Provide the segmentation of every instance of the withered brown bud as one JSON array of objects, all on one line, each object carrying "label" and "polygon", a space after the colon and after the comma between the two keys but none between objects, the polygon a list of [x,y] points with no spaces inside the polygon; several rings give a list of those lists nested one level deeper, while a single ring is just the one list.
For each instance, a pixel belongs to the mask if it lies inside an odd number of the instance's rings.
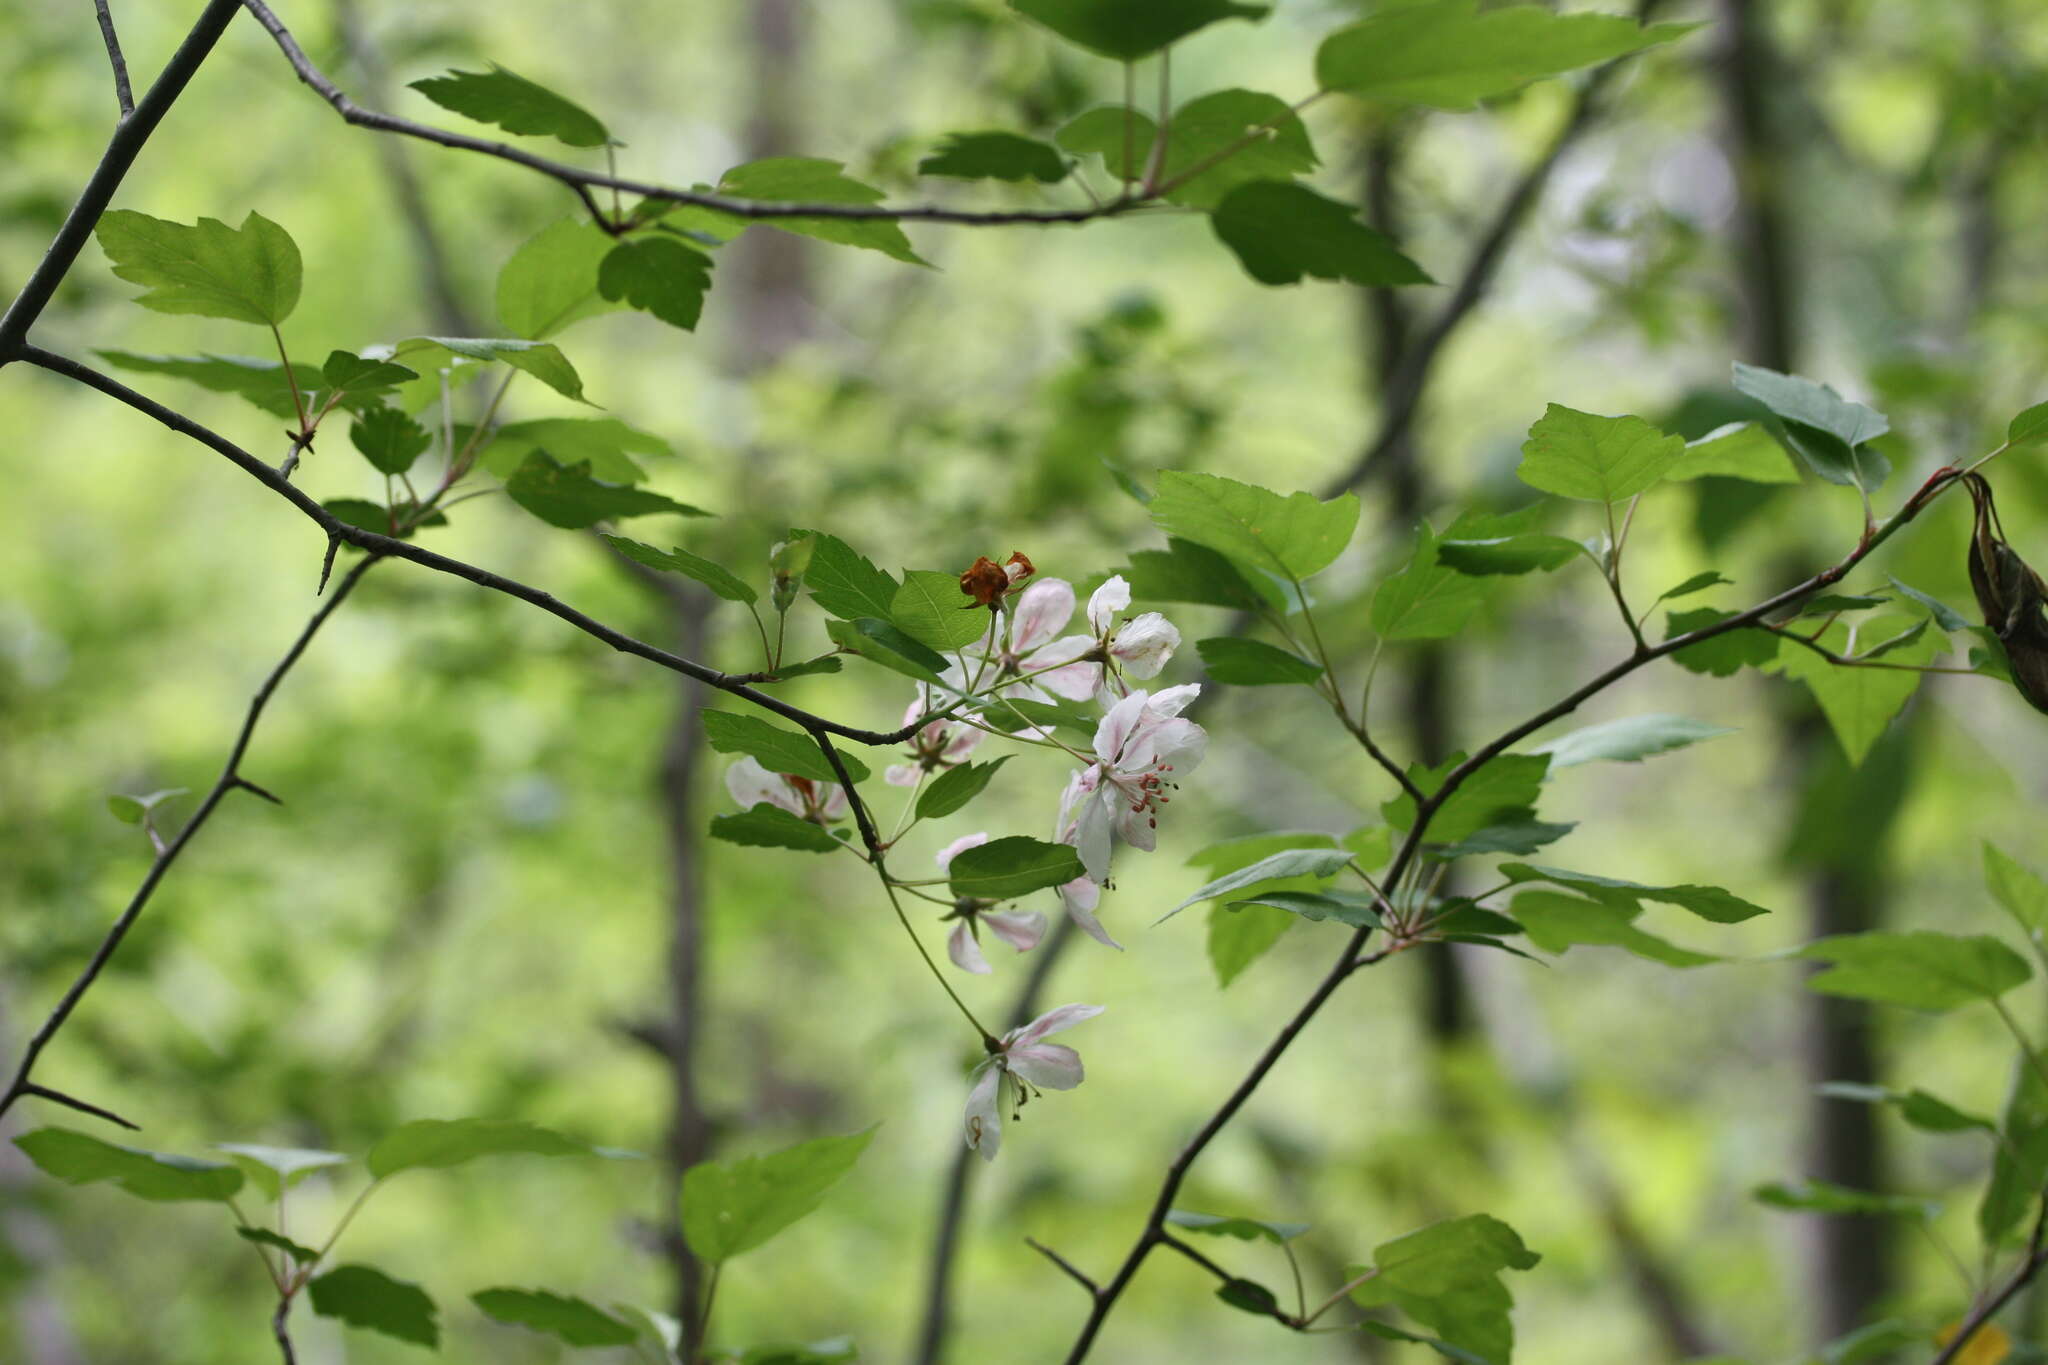
[{"label": "withered brown bud", "polygon": [[2003,645],[2015,686],[2030,704],[2048,714],[2048,613],[2048,584],[2004,541],[1989,483],[1980,475],[1969,473],[1963,479],[1975,506],[1968,565],[1971,583],[1986,624]]},{"label": "withered brown bud", "polygon": [[961,592],[970,597],[976,606],[993,607],[1010,587],[1010,578],[1004,568],[983,555],[959,577]]},{"label": "withered brown bud", "polygon": [[1035,574],[1035,567],[1030,559],[1021,552],[1014,552],[1003,566],[1010,583],[1014,585]]}]

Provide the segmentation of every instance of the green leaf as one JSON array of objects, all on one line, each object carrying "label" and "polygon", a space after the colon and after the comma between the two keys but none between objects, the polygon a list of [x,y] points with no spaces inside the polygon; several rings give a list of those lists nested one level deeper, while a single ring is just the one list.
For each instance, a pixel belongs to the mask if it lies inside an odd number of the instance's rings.
[{"label": "green leaf", "polygon": [[949,134],[936,152],[918,162],[918,174],[968,179],[995,179],[1013,182],[1031,180],[1046,184],[1056,183],[1067,176],[1067,163],[1056,147],[1029,137],[1001,131],[973,133],[959,132]]},{"label": "green leaf", "polygon": [[1971,629],[1969,621],[1960,613],[1945,603],[1907,584],[1895,577],[1888,576],[1888,580],[1901,594],[1926,608],[1937,626],[1942,630],[1949,633]]},{"label": "green leaf", "polygon": [[1227,988],[1244,970],[1272,947],[1296,922],[1297,917],[1288,911],[1256,903],[1240,903],[1237,907],[1219,902],[1211,907],[1206,926],[1206,950],[1220,988]]},{"label": "green leaf", "polygon": [[1283,496],[1260,487],[1209,474],[1170,470],[1161,472],[1157,494],[1149,507],[1153,521],[1165,532],[1210,548],[1255,571],[1301,581],[1331,564],[1350,542],[1359,516],[1358,498],[1348,493],[1324,503],[1305,491]]},{"label": "green leaf", "polygon": [[1898,1091],[1881,1086],[1842,1082],[1826,1082],[1816,1087],[1817,1093],[1827,1097],[1862,1103],[1888,1105],[1898,1109],[1902,1118],[1911,1126],[1928,1132],[1945,1133],[1980,1130],[1996,1133],[1997,1125],[1987,1118],[1967,1113],[1924,1090]]},{"label": "green leaf", "polygon": [[224,1143],[215,1145],[215,1149],[227,1153],[261,1191],[272,1200],[277,1199],[282,1190],[289,1190],[316,1171],[349,1163],[353,1158],[343,1154],[315,1149],[293,1149],[254,1144]]},{"label": "green leaf", "polygon": [[[1361,1329],[1384,1340],[1399,1341],[1428,1346],[1438,1354],[1463,1365],[1501,1365],[1496,1362],[1434,1337],[1409,1331],[1388,1323],[1366,1320],[1359,1324]],[[1716,1362],[1696,1362],[1695,1365],[1720,1365]]]},{"label": "green leaf", "polygon": [[[1231,88],[1192,99],[1173,112],[1160,181],[1173,187],[1165,195],[1171,202],[1207,211],[1215,209],[1233,189],[1253,181],[1284,182],[1316,168],[1319,163],[1305,125],[1284,100],[1270,94]],[[1149,165],[1154,135],[1149,124],[1138,143],[1140,168]],[[1117,117],[1112,150],[1104,153],[1106,162],[1121,157],[1121,119]],[[1198,166],[1214,162],[1180,184],[1173,184]]]},{"label": "green leaf", "polygon": [[544,450],[534,449],[505,483],[507,494],[521,507],[551,525],[566,529],[583,529],[605,520],[664,513],[687,516],[708,515],[702,511],[653,492],[594,478],[588,460],[564,465]]},{"label": "green leaf", "polygon": [[1049,843],[1024,836],[1008,836],[959,852],[947,867],[949,888],[953,897],[1008,901],[1037,890],[1061,885],[1085,875],[1078,856],[1072,845]]},{"label": "green leaf", "polygon": [[762,1156],[698,1164],[684,1172],[680,1198],[682,1229],[687,1245],[699,1258],[717,1265],[761,1245],[818,1207],[826,1193],[849,1172],[873,1137],[874,1127],[851,1135],[817,1139]]},{"label": "green leaf", "polygon": [[449,1120],[414,1120],[390,1131],[372,1147],[365,1161],[372,1176],[381,1180],[411,1168],[452,1168],[484,1156],[515,1154],[547,1156],[590,1155],[598,1151],[587,1144],[523,1121],[481,1118]]},{"label": "green leaf", "polygon": [[1757,1187],[1751,1196],[1759,1202],[1779,1209],[1837,1215],[1901,1216],[1919,1220],[1931,1218],[1939,1206],[1931,1201],[1900,1195],[1891,1195],[1862,1191],[1820,1180],[1807,1179],[1794,1186],[1775,1182]]},{"label": "green leaf", "polygon": [[375,1331],[394,1338],[437,1350],[439,1342],[437,1309],[431,1298],[415,1284],[396,1280],[369,1266],[346,1264],[313,1279],[308,1286],[312,1307],[317,1314],[338,1319],[350,1326]]},{"label": "green leaf", "polygon": [[1876,452],[1860,452],[1857,448],[1889,431],[1888,419],[1865,405],[1848,401],[1827,385],[1764,368],[1735,363],[1734,388],[1761,403],[1785,424],[1792,445],[1819,477],[1837,484],[1876,487],[1889,467]]},{"label": "green leaf", "polygon": [[160,790],[141,796],[122,794],[109,795],[108,810],[122,823],[138,826],[151,811],[172,797],[187,794],[188,788],[173,788]]},{"label": "green leaf", "polygon": [[1197,648],[1208,676],[1217,683],[1246,686],[1313,683],[1324,672],[1321,666],[1283,649],[1262,642],[1235,637],[1215,637],[1197,641]]},{"label": "green leaf", "polygon": [[1007,698],[1000,706],[984,714],[983,719],[986,723],[1007,733],[1015,733],[1033,726],[1065,732],[1081,746],[1091,746],[1100,721],[1098,717],[1075,702],[1044,703],[1022,698]]},{"label": "green leaf", "polygon": [[1427,856],[1446,862],[1465,857],[1506,854],[1527,855],[1562,838],[1577,827],[1576,822],[1551,823],[1522,817],[1518,813],[1513,817],[1490,824],[1457,842],[1429,851]]},{"label": "green leaf", "polygon": [[152,1202],[227,1201],[242,1187],[244,1176],[234,1165],[127,1147],[64,1128],[45,1127],[14,1138],[14,1143],[43,1172],[74,1186],[109,1181],[126,1192]]},{"label": "green leaf", "polygon": [[868,617],[884,623],[889,620],[898,588],[896,580],[838,538],[825,533],[793,530],[791,534],[813,537],[812,559],[805,577],[805,585],[814,600],[827,611],[843,619],[856,622]]},{"label": "green leaf", "polygon": [[919,796],[916,806],[916,816],[921,819],[937,819],[955,813],[980,794],[1010,755],[1006,755],[988,763],[960,765],[947,770],[931,782]]},{"label": "green leaf", "polygon": [[2048,1094],[2033,1058],[2021,1055],[2014,1058],[2010,1088],[1998,1129],[2002,1139],[1994,1147],[1993,1172],[1978,1209],[1979,1229],[1987,1249],[1997,1247],[2013,1234],[2037,1203],[2042,1183],[2048,1179]]},{"label": "green leaf", "polygon": [[893,671],[922,682],[937,684],[947,663],[944,657],[912,638],[886,620],[864,618],[857,620],[830,620],[825,623],[828,636],[842,649]]},{"label": "green leaf", "polygon": [[1370,287],[1430,284],[1436,282],[1386,236],[1358,220],[1357,209],[1290,181],[1259,180],[1242,183],[1223,196],[1211,214],[1212,229],[1255,281],[1273,286],[1297,284],[1306,276]]},{"label": "green leaf", "polygon": [[1231,1277],[1223,1282],[1215,1291],[1217,1297],[1230,1306],[1262,1317],[1283,1318],[1283,1313],[1273,1292],[1257,1282],[1238,1277]]},{"label": "green leaf", "polygon": [[2000,904],[2013,918],[2031,942],[2038,946],[2048,943],[2048,884],[2036,873],[2019,863],[1987,841],[1983,845],[1984,876],[1987,888]]},{"label": "green leaf", "polygon": [[1737,923],[1769,912],[1720,888],[1691,884],[1656,886],[1540,865],[1505,863],[1498,870],[1513,882],[1544,881],[1570,888],[1604,904],[1620,908],[1635,908],[1641,900],[1675,905],[1714,923]]},{"label": "green leaf", "polygon": [[1638,762],[1647,757],[1685,747],[1698,742],[1736,732],[1730,728],[1670,714],[1652,713],[1591,725],[1534,747],[1536,752],[1549,753],[1551,771],[1594,761]]},{"label": "green leaf", "polygon": [[604,257],[598,273],[598,290],[607,301],[622,302],[685,331],[693,331],[701,315],[704,297],[710,286],[712,258],[671,236],[653,236],[618,244]]},{"label": "green leaf", "polygon": [[1608,503],[1627,500],[1657,483],[1685,452],[1684,442],[1633,416],[1610,417],[1587,413],[1553,403],[1530,429],[1517,475],[1530,486],[1565,497]]},{"label": "green leaf", "polygon": [[367,408],[354,417],[350,430],[350,441],[373,467],[385,474],[398,475],[406,473],[417,459],[432,443],[430,432],[400,409],[380,405]]},{"label": "green leaf", "polygon": [[318,1261],[323,1253],[300,1244],[267,1229],[243,1225],[234,1228],[237,1235],[250,1242],[282,1251],[299,1265],[310,1265]]},{"label": "green leaf", "polygon": [[[1187,864],[1215,877],[1247,867],[1280,851],[1305,848],[1335,849],[1339,841],[1325,833],[1310,831],[1280,831],[1235,837],[1209,845],[1188,858]],[[1353,848],[1353,853],[1371,862],[1365,850]],[[1303,886],[1312,885],[1304,880]]]},{"label": "green leaf", "polygon": [[1439,0],[1388,9],[1327,37],[1315,56],[1318,85],[1360,97],[1466,111],[1484,100],[1508,94],[1531,82],[1607,61],[1678,39],[1697,25],[1665,23],[1645,28],[1629,17],[1585,13],[1561,14],[1536,5],[1517,5],[1476,13],[1473,0]]},{"label": "green leaf", "polygon": [[1231,18],[1262,19],[1270,10],[1270,5],[1236,3],[1232,0],[1010,0],[1012,8],[1072,43],[1098,55],[1120,61],[1133,61],[1162,49],[1210,24]]},{"label": "green leaf", "polygon": [[160,373],[195,383],[211,391],[237,395],[276,417],[291,419],[296,417],[296,408],[283,365],[275,360],[205,354],[196,356],[164,356],[103,349],[95,353],[117,368],[138,373]]},{"label": "green leaf", "polygon": [[[1741,627],[1678,650],[1671,655],[1672,660],[1689,671],[1721,677],[1732,676],[1745,666],[1760,667],[1777,660],[1780,642],[1777,636],[1753,627]],[[1702,629],[1737,614],[1712,608],[1700,608],[1689,611],[1667,613],[1666,641]]]},{"label": "green leaf", "polygon": [[[721,193],[743,199],[865,206],[882,202],[883,192],[843,175],[841,162],[809,157],[778,157],[750,162],[727,171],[717,187]],[[927,265],[913,250],[901,227],[890,219],[847,219],[812,217],[762,219],[763,225],[828,242],[875,250],[908,264]]]},{"label": "green leaf", "polygon": [[859,1359],[858,1351],[850,1337],[840,1336],[802,1345],[776,1344],[752,1347],[734,1359],[737,1365],[846,1365]]},{"label": "green leaf", "polygon": [[758,680],[763,684],[779,683],[799,677],[842,672],[843,663],[836,653],[829,653],[811,659],[792,663],[786,662],[778,665],[771,675]]},{"label": "green leaf", "polygon": [[1929,1011],[1942,1011],[1977,1001],[1991,1001],[2032,978],[2026,960],[1997,939],[1986,935],[1956,936],[1927,931],[1873,932],[1823,938],[1798,951],[1797,956],[1833,964],[1807,978],[1806,985],[1818,992]]},{"label": "green leaf", "polygon": [[[1918,686],[1921,674],[1907,669],[1838,666],[1793,639],[1781,639],[1777,667],[1787,677],[1804,682],[1813,693],[1852,765],[1859,765],[1895,715],[1899,713]],[[1910,641],[1897,650],[1898,661],[1915,665],[1929,661],[1945,647],[1938,637]],[[1823,633],[1817,643],[1839,654],[1849,654],[1853,636],[1846,623],[1836,622]]]},{"label": "green leaf", "polygon": [[1167,1214],[1165,1221],[1172,1226],[1205,1235],[1226,1236],[1245,1241],[1264,1240],[1282,1246],[1307,1231],[1311,1225],[1304,1223],[1276,1223],[1242,1217],[1231,1217],[1174,1209]]},{"label": "green leaf", "polygon": [[1617,946],[1646,959],[1681,968],[1708,964],[1722,960],[1718,956],[1686,950],[1638,928],[1631,922],[1640,907],[1622,907],[1585,900],[1555,892],[1533,891],[1516,896],[1512,912],[1532,943],[1550,953],[1561,954],[1574,945]]},{"label": "green leaf", "polygon": [[1696,593],[1715,586],[1730,585],[1733,581],[1716,571],[1708,570],[1691,576],[1672,588],[1660,594],[1652,605]]},{"label": "green leaf", "polygon": [[936,651],[957,650],[975,642],[989,629],[990,614],[962,592],[957,576],[935,571],[908,571],[891,601],[888,614],[890,620],[912,638]]},{"label": "green leaf", "polygon": [[118,277],[149,289],[134,301],[157,312],[206,316],[270,326],[282,323],[293,312],[300,295],[302,268],[298,248],[284,228],[252,211],[238,230],[209,217],[189,226],[128,210],[110,210],[101,216],[95,232]]},{"label": "green leaf", "polygon": [[1446,1343],[1496,1365],[1509,1361],[1514,1339],[1510,1313],[1514,1300],[1499,1275],[1506,1270],[1529,1270],[1540,1260],[1508,1225],[1488,1215],[1478,1214],[1438,1223],[1376,1247],[1373,1259],[1379,1274],[1351,1291],[1354,1300],[1367,1307],[1390,1303],[1438,1334]]},{"label": "green leaf", "polygon": [[1370,624],[1375,634],[1388,641],[1443,639],[1459,633],[1493,590],[1488,581],[1440,564],[1441,543],[1426,524],[1418,527],[1416,549],[1405,567],[1383,580],[1374,591],[1370,609]]},{"label": "green leaf", "polygon": [[710,823],[710,833],[715,838],[743,846],[780,848],[819,853],[835,852],[844,846],[841,840],[819,825],[768,803],[759,803],[746,812],[717,816]]},{"label": "green leaf", "polygon": [[661,552],[646,544],[624,537],[600,533],[602,539],[627,558],[655,570],[680,574],[701,583],[722,599],[751,605],[758,599],[756,590],[720,565],[677,547],[668,552]]},{"label": "green leaf", "polygon": [[[804,733],[784,729],[756,716],[708,710],[701,717],[704,732],[712,748],[718,752],[746,754],[756,758],[769,771],[835,784],[840,780],[816,741]],[[841,758],[854,782],[865,781],[870,770],[854,755],[844,753]]]},{"label": "green leaf", "polygon": [[1195,603],[1253,611],[1286,606],[1286,598],[1265,575],[1245,572],[1223,554],[1185,539],[1169,536],[1166,550],[1143,550],[1132,553],[1129,565],[1122,570],[1135,599],[1143,601]]},{"label": "green leaf", "polygon": [[1535,570],[1549,571],[1562,566],[1584,552],[1582,544],[1567,537],[1542,533],[1532,533],[1481,538],[1460,535],[1455,525],[1436,544],[1436,562],[1467,576],[1518,575]]},{"label": "green leaf", "polygon": [[391,391],[400,385],[417,380],[420,376],[410,369],[384,360],[365,357],[343,350],[332,350],[322,368],[321,377],[330,390],[344,391],[356,398],[363,398]]},{"label": "green leaf", "polygon": [[577,321],[609,310],[607,300],[599,292],[599,268],[614,246],[614,239],[586,219],[570,218],[557,221],[522,244],[500,270],[496,284],[496,305],[500,323],[511,337],[542,341]]},{"label": "green leaf", "polygon": [[550,136],[572,147],[600,147],[611,140],[605,125],[581,106],[493,62],[488,73],[453,70],[442,76],[413,81],[410,85],[438,105],[476,121],[491,124],[517,135]]},{"label": "green leaf", "polygon": [[[614,483],[635,484],[645,479],[646,473],[630,456],[668,457],[674,454],[668,444],[659,437],[612,418],[557,418],[534,419],[502,425],[489,434],[477,459],[482,466],[501,477],[510,477],[533,451],[542,448],[562,463],[589,463],[592,477]],[[456,432],[458,448],[467,429],[458,425]]]},{"label": "green leaf", "polygon": [[639,1336],[634,1327],[583,1299],[541,1291],[501,1287],[474,1292],[470,1298],[481,1311],[494,1320],[552,1336],[574,1347],[595,1347],[632,1344]]},{"label": "green leaf", "polygon": [[[1506,817],[1517,818],[1535,804],[1552,760],[1547,754],[1499,754],[1466,778],[1435,814],[1426,833],[1430,843],[1455,843]],[[1419,764],[1410,765],[1408,777],[1425,796],[1434,796],[1451,772],[1464,763],[1466,755],[1459,751],[1434,768]],[[1393,829],[1410,830],[1418,813],[1414,799],[1405,792],[1382,805],[1382,814]]]},{"label": "green leaf", "polygon": [[2037,442],[2048,438],[2048,401],[2031,406],[2013,418],[2008,427],[2008,443],[2015,446]]},{"label": "green leaf", "polygon": [[575,401],[587,403],[579,374],[558,347],[551,343],[512,338],[412,337],[399,342],[393,349],[393,359],[401,360],[416,355],[424,356],[431,362],[438,356],[457,357],[482,363],[502,362],[536,378],[558,393]]},{"label": "green leaf", "polygon": [[1281,910],[1311,921],[1333,920],[1357,928],[1378,928],[1381,924],[1374,898],[1361,894],[1335,891],[1313,892],[1274,890],[1226,903],[1231,912],[1240,912],[1249,907],[1265,907]]},{"label": "green leaf", "polygon": [[1156,123],[1144,112],[1119,105],[1094,108],[1080,114],[1057,131],[1055,141],[1060,147],[1077,156],[1098,155],[1103,158],[1108,174],[1121,180],[1141,179],[1156,135]]},{"label": "green leaf", "polygon": [[1349,850],[1326,847],[1289,847],[1274,852],[1213,879],[1160,918],[1159,923],[1202,901],[1222,898],[1232,893],[1287,878],[1306,877],[1319,879],[1333,876],[1352,859]]},{"label": "green leaf", "polygon": [[1682,481],[1706,477],[1734,478],[1761,484],[1796,484],[1800,476],[1780,445],[1761,424],[1750,422],[1728,423],[1686,444],[1683,456],[1666,472],[1666,479]]}]

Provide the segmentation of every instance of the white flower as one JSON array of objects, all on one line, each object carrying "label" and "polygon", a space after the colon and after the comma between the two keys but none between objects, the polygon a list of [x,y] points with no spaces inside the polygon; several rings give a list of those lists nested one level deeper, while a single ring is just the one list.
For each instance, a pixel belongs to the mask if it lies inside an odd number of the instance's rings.
[{"label": "white flower", "polygon": [[[1046,917],[1038,912],[990,912],[968,902],[954,912],[957,921],[948,941],[948,956],[955,965],[973,974],[991,974],[991,969],[981,951],[978,940],[979,929],[984,925],[997,937],[1021,953],[1030,951],[1041,941],[1045,930]],[[990,836],[984,831],[960,837],[935,856],[941,870],[947,869],[954,857],[967,849],[987,843]]]},{"label": "white flower", "polygon": [[[1081,928],[1104,945],[1121,950],[1121,945],[1108,934],[1096,917],[1101,891],[1100,886],[1085,874],[1059,886],[1057,890],[1067,914]],[[1098,778],[1096,767],[1073,774],[1063,794],[1055,829],[1055,841],[1072,845],[1076,843],[1078,832],[1078,817],[1074,811],[1080,801],[1094,790]]]},{"label": "white flower", "polygon": [[1113,833],[1132,846],[1148,852],[1156,846],[1157,812],[1179,780],[1198,765],[1206,748],[1207,734],[1199,725],[1179,717],[1179,712],[1200,693],[1197,685],[1182,685],[1151,694],[1136,691],[1115,704],[1099,724],[1093,741],[1097,762],[1069,783],[1078,808],[1074,843],[1090,878],[1098,883],[1108,880]]},{"label": "white flower", "polygon": [[726,772],[727,791],[744,810],[764,802],[816,823],[824,824],[843,818],[850,808],[844,789],[837,783],[821,782],[794,775],[772,773],[751,756],[739,758]]},{"label": "white flower", "polygon": [[[911,762],[889,766],[885,773],[885,781],[895,786],[915,786],[921,778],[963,763],[984,738],[984,732],[957,719],[931,721],[915,732],[909,740]],[[911,724],[934,708],[935,702],[929,690],[921,686],[918,694],[904,714],[903,724]]]},{"label": "white flower", "polygon": [[1070,1027],[1104,1012],[1101,1006],[1069,1004],[1050,1011],[1024,1027],[1006,1033],[995,1050],[979,1065],[965,1108],[965,1136],[968,1147],[992,1162],[1000,1146],[1003,1102],[1012,1099],[1013,1118],[1019,1114],[1024,1103],[1042,1089],[1067,1090],[1078,1086],[1085,1076],[1080,1056],[1070,1047],[1042,1042],[1047,1035]]},{"label": "white flower", "polygon": [[1113,705],[1124,690],[1123,676],[1146,679],[1157,676],[1180,643],[1180,632],[1158,612],[1147,612],[1124,622],[1116,619],[1131,603],[1128,583],[1120,575],[1111,577],[1092,594],[1086,612],[1091,635],[1065,637],[1037,652],[1038,666],[1070,659],[1075,662],[1043,675],[1038,681],[1055,693],[1074,700],[1098,699],[1105,707]]}]

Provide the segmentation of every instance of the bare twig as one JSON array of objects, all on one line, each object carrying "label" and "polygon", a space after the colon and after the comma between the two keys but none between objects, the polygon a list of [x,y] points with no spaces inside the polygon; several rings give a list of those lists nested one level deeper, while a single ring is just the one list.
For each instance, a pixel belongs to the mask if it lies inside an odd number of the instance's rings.
[{"label": "bare twig", "polygon": [[97,16],[114,79],[116,96],[121,116],[125,120],[134,112],[134,105],[127,67],[107,0],[95,0]]},{"label": "bare twig", "polygon": [[1954,1334],[1935,1358],[1931,1365],[1948,1365],[1960,1358],[1975,1336],[2006,1304],[2037,1277],[2044,1265],[2048,1265],[2048,1199],[2044,1199],[2033,1228],[2025,1254],[2013,1273],[1996,1292],[1972,1308],[1958,1326]]},{"label": "bare twig", "polygon": [[1227,1270],[1186,1242],[1162,1231],[1159,1235],[1159,1243],[1179,1253],[1221,1280],[1227,1283],[1237,1278]]},{"label": "bare twig", "polygon": [[140,1126],[105,1108],[92,1104],[60,1091],[34,1083],[26,1083],[21,1086],[22,1094],[41,1098],[106,1120],[131,1131],[140,1131]]},{"label": "bare twig", "polygon": [[1099,1297],[1102,1291],[1095,1281],[1054,1250],[1028,1236],[1024,1238],[1025,1243],[1045,1257],[1089,1292],[1092,1297]]},{"label": "bare twig", "polygon": [[296,1358],[293,1344],[289,1333],[287,1320],[293,1300],[291,1295],[281,1295],[271,1321],[272,1331],[286,1365],[296,1365]]},{"label": "bare twig", "polygon": [[[27,1095],[57,1100],[57,1094],[33,1083],[30,1078],[39,1057],[93,986],[175,862],[230,792],[243,785],[238,771],[270,699],[321,628],[346,599],[378,559],[372,555],[356,566],[310,619],[255,692],[219,776],[188,821],[155,858],[135,893],[103,938],[97,950],[27,1044],[12,1081],[0,1097],[0,1115],[4,1115],[17,1100]],[[134,1127],[108,1112],[62,1097],[60,1101]]]}]

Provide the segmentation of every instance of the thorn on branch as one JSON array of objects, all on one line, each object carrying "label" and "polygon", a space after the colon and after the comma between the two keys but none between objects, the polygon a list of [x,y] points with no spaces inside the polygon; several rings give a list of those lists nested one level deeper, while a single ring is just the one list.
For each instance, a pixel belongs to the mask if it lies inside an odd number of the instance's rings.
[{"label": "thorn on branch", "polygon": [[275,805],[281,806],[285,805],[282,799],[263,787],[237,774],[233,780],[231,785],[250,792],[262,799]]},{"label": "thorn on branch", "polygon": [[1023,1239],[1027,1245],[1045,1257],[1061,1270],[1087,1290],[1092,1298],[1101,1298],[1102,1291],[1095,1281],[1068,1261],[1058,1253],[1035,1239],[1027,1236]]},{"label": "thorn on branch", "polygon": [[316,597],[324,594],[341,542],[341,536],[330,531],[324,557],[318,586],[316,588]]},{"label": "thorn on branch", "polygon": [[23,1082],[18,1086],[17,1093],[38,1097],[105,1120],[130,1131],[142,1131],[140,1126],[105,1108],[95,1105],[62,1092],[33,1082]]}]

